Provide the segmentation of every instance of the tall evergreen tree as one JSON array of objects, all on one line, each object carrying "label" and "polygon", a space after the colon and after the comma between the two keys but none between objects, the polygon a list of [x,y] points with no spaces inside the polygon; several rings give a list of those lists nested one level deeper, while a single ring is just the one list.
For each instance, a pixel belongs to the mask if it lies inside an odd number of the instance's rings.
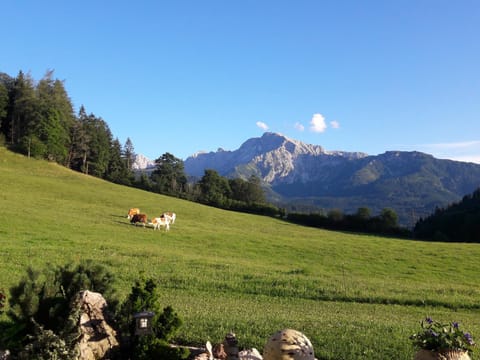
[{"label": "tall evergreen tree", "polygon": [[247,183],[247,195],[246,202],[249,203],[265,203],[266,201],[264,192],[261,185],[261,181],[260,178],[254,175],[251,175]]},{"label": "tall evergreen tree", "polygon": [[132,142],[130,138],[128,137],[125,143],[124,148],[124,156],[126,163],[127,168],[130,172],[132,170],[133,164],[135,160],[136,155],[134,151],[134,147]]},{"label": "tall evergreen tree", "polygon": [[107,170],[106,179],[113,182],[125,185],[131,185],[134,179],[132,172],[127,168],[127,164],[124,160],[122,152],[122,148],[119,140],[117,138],[112,142],[112,146],[110,152],[110,158]]},{"label": "tall evergreen tree", "polygon": [[229,183],[231,190],[231,195],[232,199],[244,202],[247,204],[259,203],[265,203],[265,199],[264,192],[262,188],[260,179],[257,176],[253,175],[246,181],[240,178],[230,179]]},{"label": "tall evergreen tree", "polygon": [[87,131],[90,137],[89,150],[88,169],[89,169],[88,173],[97,177],[105,177],[109,162],[111,145],[113,136],[106,122],[102,118],[97,118],[92,114],[88,116]]},{"label": "tall evergreen tree", "polygon": [[8,119],[7,134],[7,138],[10,144],[14,146],[24,153],[29,154],[33,143],[38,142],[32,131],[34,129],[38,115],[38,105],[35,93],[34,82],[30,75],[25,75],[21,70],[15,80],[14,86],[11,99],[12,105],[12,110]]},{"label": "tall evergreen tree", "polygon": [[393,209],[389,208],[383,208],[379,216],[380,224],[381,228],[385,231],[390,231],[394,229],[398,228],[398,216],[396,212]]},{"label": "tall evergreen tree", "polygon": [[87,114],[83,105],[79,111],[77,123],[73,126],[72,135],[73,144],[71,149],[70,160],[72,168],[97,177],[106,177],[107,172],[110,159],[110,151],[112,147],[113,137],[111,132],[106,122],[102,119],[97,117],[93,114]]},{"label": "tall evergreen tree", "polygon": [[88,116],[87,117],[86,111],[83,105],[82,105],[79,110],[77,118],[72,127],[70,133],[71,142],[69,152],[68,159],[68,163],[71,168],[77,171],[86,172],[86,167],[89,150],[89,145],[90,137],[88,133],[86,124]]},{"label": "tall evergreen tree", "polygon": [[1,133],[3,128],[2,124],[5,122],[7,115],[8,111],[9,97],[8,90],[6,86],[6,85],[1,82],[0,83],[0,131]]},{"label": "tall evergreen tree", "polygon": [[217,171],[210,169],[206,169],[203,176],[198,184],[201,190],[201,201],[216,206],[224,206],[227,201],[231,198],[231,191],[229,183],[227,179],[219,175]]},{"label": "tall evergreen tree", "polygon": [[186,184],[187,180],[184,170],[184,165],[182,160],[167,152],[157,159],[155,161],[156,167],[151,176],[152,181],[155,182],[158,192],[173,195],[177,195],[183,192]]},{"label": "tall evergreen tree", "polygon": [[67,164],[68,156],[67,156],[70,143],[70,133],[74,122],[73,107],[62,82],[58,80],[53,80],[53,71],[48,71],[40,81],[37,86],[37,95],[39,103],[39,115],[36,128],[34,130],[36,135],[45,146],[45,158],[56,161],[63,164]]}]

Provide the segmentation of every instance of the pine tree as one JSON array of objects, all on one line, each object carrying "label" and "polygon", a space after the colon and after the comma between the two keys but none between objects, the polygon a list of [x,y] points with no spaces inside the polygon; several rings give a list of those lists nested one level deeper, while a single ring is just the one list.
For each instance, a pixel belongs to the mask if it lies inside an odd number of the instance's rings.
[{"label": "pine tree", "polygon": [[[171,306],[167,306],[162,310],[158,301],[158,287],[154,280],[149,279],[136,282],[127,298],[120,308],[120,310],[117,315],[117,320],[121,332],[123,336],[127,336],[131,339],[130,358],[135,359],[163,359],[167,360],[182,359],[186,359],[190,353],[187,349],[173,348],[169,345],[168,341],[174,337],[182,325],[182,321],[178,315]],[[135,336],[135,320],[132,315],[144,311],[153,312],[154,316],[151,320],[152,335]]]},{"label": "pine tree", "polygon": [[82,105],[79,110],[77,118],[72,127],[70,133],[71,142],[69,152],[68,159],[68,163],[71,168],[77,171],[86,172],[87,165],[87,160],[89,152],[89,147],[90,137],[87,131],[86,123],[88,117],[85,109],[83,105]]},{"label": "pine tree", "polygon": [[231,191],[229,183],[227,179],[219,175],[216,171],[211,169],[207,169],[198,184],[200,188],[201,192],[201,201],[208,204],[221,207],[225,205],[227,201],[231,198]]},{"label": "pine tree", "polygon": [[159,158],[155,160],[156,168],[151,176],[152,181],[156,184],[155,188],[158,192],[167,194],[176,195],[183,193],[187,182],[187,179],[184,170],[184,165],[182,160],[167,152]]},{"label": "pine tree", "polygon": [[68,159],[68,150],[70,143],[70,133],[74,122],[73,107],[62,82],[58,80],[53,80],[53,71],[47,71],[43,79],[41,79],[36,88],[37,96],[39,104],[39,114],[36,127],[34,130],[35,136],[45,145],[45,152],[44,157],[62,164],[66,164]]},{"label": "pine tree", "polygon": [[127,138],[127,139],[124,146],[124,157],[126,162],[127,170],[132,171],[133,164],[135,160],[135,156],[134,147],[132,142],[130,138]]},{"label": "pine tree", "polygon": [[8,110],[9,99],[8,90],[6,86],[2,83],[0,81],[0,131],[2,131],[3,127],[2,125],[5,121],[7,116]]},{"label": "pine tree", "polygon": [[124,155],[122,154],[122,150],[121,145],[117,137],[112,143],[112,146],[110,152],[110,158],[107,171],[106,179],[113,182],[125,185],[131,185],[134,178],[132,172],[127,169],[127,163],[124,159]]},{"label": "pine tree", "polygon": [[7,136],[9,143],[17,148],[25,154],[30,154],[30,152],[32,141],[35,141],[35,137],[32,133],[32,129],[35,128],[38,111],[38,105],[35,93],[34,83],[32,78],[20,71],[15,80],[11,99],[12,105],[12,110],[8,120]]}]

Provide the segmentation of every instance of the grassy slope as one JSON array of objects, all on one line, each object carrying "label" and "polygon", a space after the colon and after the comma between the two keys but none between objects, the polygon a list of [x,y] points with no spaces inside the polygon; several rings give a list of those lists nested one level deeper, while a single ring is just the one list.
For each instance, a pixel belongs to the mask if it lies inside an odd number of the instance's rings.
[{"label": "grassy slope", "polygon": [[[162,285],[162,304],[173,306],[186,323],[178,340],[200,344],[207,340],[218,343],[231,329],[237,333],[241,346],[262,348],[270,333],[289,326],[302,331],[313,341],[318,359],[411,359],[413,352],[407,339],[423,317],[430,315],[442,321],[458,320],[475,334],[480,334],[479,244],[426,243],[326,231],[302,227],[269,218],[224,211],[177,199],[120,186],[67,170],[59,165],[26,158],[0,148],[0,265],[0,288],[8,289],[24,275],[27,266],[42,267],[50,263],[61,264],[87,259],[99,260],[118,274],[120,295],[124,296],[141,273],[158,279]],[[177,222],[168,233],[131,226],[125,217],[128,207],[140,207],[150,218],[168,210],[177,212]]]}]

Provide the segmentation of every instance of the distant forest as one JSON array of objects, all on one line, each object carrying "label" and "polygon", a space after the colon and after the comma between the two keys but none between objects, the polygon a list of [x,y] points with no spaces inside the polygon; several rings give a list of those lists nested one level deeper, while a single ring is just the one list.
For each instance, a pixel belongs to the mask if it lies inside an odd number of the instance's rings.
[{"label": "distant forest", "polygon": [[53,71],[47,71],[42,79],[36,81],[28,74],[20,71],[16,77],[0,72],[0,145],[27,156],[55,162],[73,170],[104,179],[116,183],[185,199],[231,210],[280,217],[289,221],[305,225],[338,230],[388,234],[428,240],[480,242],[480,189],[470,196],[466,196],[461,203],[452,205],[446,209],[438,209],[428,218],[419,220],[412,232],[398,226],[397,215],[392,209],[384,209],[379,216],[371,216],[369,208],[359,208],[355,214],[347,215],[338,210],[332,210],[325,214],[288,213],[283,209],[267,203],[260,179],[254,176],[247,179],[228,179],[221,176],[214,170],[206,170],[201,179],[193,181],[187,178],[182,160],[169,153],[165,153],[155,160],[156,168],[150,175],[143,173],[136,175],[132,168],[135,158],[134,145],[128,137],[123,145],[112,133],[107,123],[101,117],[87,112],[83,104],[76,115],[63,81],[54,78]]},{"label": "distant forest", "polygon": [[426,218],[418,221],[414,229],[415,238],[433,241],[452,242],[480,242],[480,188],[471,194],[464,196],[460,202],[452,204],[445,208],[437,208],[433,214]]}]

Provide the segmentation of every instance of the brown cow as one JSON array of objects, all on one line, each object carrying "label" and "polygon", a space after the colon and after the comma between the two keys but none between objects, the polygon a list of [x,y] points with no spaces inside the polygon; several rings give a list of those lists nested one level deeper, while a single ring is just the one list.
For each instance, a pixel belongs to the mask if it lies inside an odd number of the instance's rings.
[{"label": "brown cow", "polygon": [[130,219],[136,214],[140,214],[140,209],[138,208],[132,208],[130,209],[129,210],[127,216],[128,219]]},{"label": "brown cow", "polygon": [[147,223],[147,215],[145,214],[134,214],[131,220],[129,221],[133,224],[137,225],[137,223],[142,223],[142,224],[144,228]]}]

